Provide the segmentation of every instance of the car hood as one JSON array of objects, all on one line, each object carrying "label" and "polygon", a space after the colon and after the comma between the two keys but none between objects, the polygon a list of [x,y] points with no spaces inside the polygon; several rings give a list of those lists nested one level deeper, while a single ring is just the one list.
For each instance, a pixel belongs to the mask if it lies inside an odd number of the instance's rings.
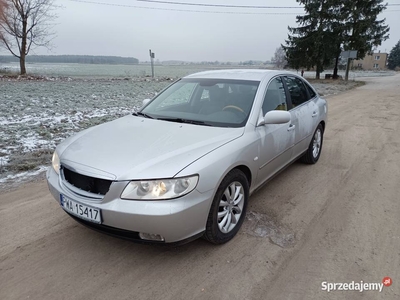
[{"label": "car hood", "polygon": [[101,125],[81,133],[79,137],[71,138],[62,143],[58,148],[60,155],[61,163],[85,175],[114,180],[131,180],[138,179],[171,178],[191,163],[217,148],[243,135],[244,128],[223,128],[171,122],[149,119],[133,116],[127,116]]}]

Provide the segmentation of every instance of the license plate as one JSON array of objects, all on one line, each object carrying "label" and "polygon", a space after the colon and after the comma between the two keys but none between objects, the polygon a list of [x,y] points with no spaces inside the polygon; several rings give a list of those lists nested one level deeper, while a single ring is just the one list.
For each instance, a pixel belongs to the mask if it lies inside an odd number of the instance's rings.
[{"label": "license plate", "polygon": [[63,209],[69,213],[82,219],[96,223],[101,224],[101,210],[96,208],[91,207],[80,203],[70,199],[61,194],[60,197],[60,204]]}]

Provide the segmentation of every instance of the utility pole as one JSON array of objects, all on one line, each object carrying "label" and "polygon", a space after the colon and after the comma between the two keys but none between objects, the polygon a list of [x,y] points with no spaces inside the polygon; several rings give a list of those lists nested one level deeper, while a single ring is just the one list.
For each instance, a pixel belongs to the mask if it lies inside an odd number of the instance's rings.
[{"label": "utility pole", "polygon": [[348,81],[350,66],[351,62],[351,58],[347,58],[347,62],[345,76],[345,81]]},{"label": "utility pole", "polygon": [[155,53],[151,51],[151,49],[149,50],[151,63],[152,74],[152,78],[154,78],[154,63]]},{"label": "utility pole", "polygon": [[345,59],[347,59],[347,63],[345,75],[345,81],[348,81],[350,67],[351,61],[352,59],[356,59],[358,51],[356,50],[351,50],[347,51],[343,51],[341,54],[341,57]]}]

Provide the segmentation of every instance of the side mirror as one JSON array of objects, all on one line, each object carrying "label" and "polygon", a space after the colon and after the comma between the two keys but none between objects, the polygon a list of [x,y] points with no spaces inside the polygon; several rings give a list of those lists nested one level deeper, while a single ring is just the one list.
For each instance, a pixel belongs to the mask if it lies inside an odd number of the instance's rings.
[{"label": "side mirror", "polygon": [[262,118],[258,124],[258,126],[259,126],[267,124],[284,124],[290,122],[291,118],[291,114],[288,112],[286,111],[275,110],[267,112],[263,119]]},{"label": "side mirror", "polygon": [[144,99],[142,102],[142,107],[143,107],[149,103],[151,99]]}]

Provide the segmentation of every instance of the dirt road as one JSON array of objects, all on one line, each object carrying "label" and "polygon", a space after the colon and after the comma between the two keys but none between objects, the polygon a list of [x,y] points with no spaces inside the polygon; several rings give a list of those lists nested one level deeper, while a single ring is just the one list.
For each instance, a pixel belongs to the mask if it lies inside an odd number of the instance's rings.
[{"label": "dirt road", "polygon": [[[264,216],[268,225],[294,236],[294,241],[285,248],[278,246],[274,237],[255,237],[247,225],[234,240],[222,246],[214,246],[200,239],[178,248],[145,246],[114,238],[86,229],[67,216],[49,194],[45,182],[28,184],[15,191],[0,194],[0,299],[256,299],[400,299],[400,80],[400,75],[393,77],[367,79],[367,85],[328,99],[330,111],[322,155],[317,165],[308,167],[297,162],[250,198],[249,210]],[[380,283],[385,276],[393,278],[393,284],[381,291],[322,291],[322,282],[339,283]]]}]

